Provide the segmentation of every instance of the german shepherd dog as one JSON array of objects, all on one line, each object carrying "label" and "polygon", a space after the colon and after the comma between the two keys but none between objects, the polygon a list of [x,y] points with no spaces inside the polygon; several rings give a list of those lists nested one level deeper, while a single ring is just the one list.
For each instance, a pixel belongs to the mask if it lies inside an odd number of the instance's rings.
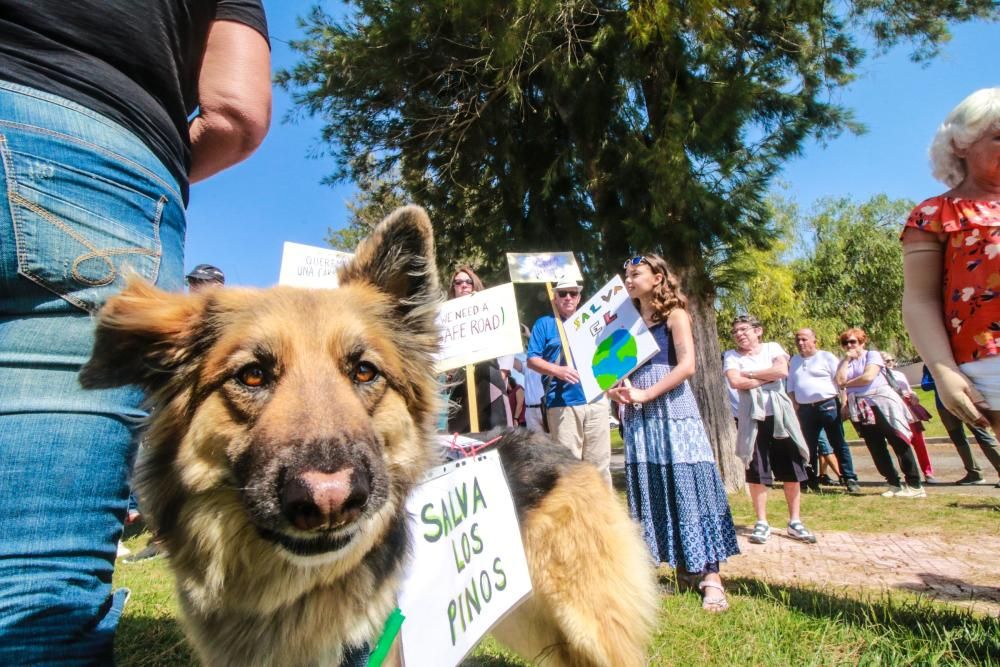
[{"label": "german shepherd dog", "polygon": [[[188,295],[167,293],[141,282],[133,282],[100,311],[93,357],[81,372],[81,383],[92,388],[137,383],[147,391],[150,413],[135,481],[148,524],[165,545],[176,581],[185,629],[203,664],[215,666],[337,666],[348,648],[373,643],[394,606],[410,539],[404,502],[410,489],[438,459],[439,382],[432,368],[439,337],[434,318],[440,297],[430,222],[422,208],[405,207],[383,221],[339,273],[339,289],[215,289]],[[652,562],[633,522],[595,470],[542,437],[514,431],[503,438],[499,450],[517,506],[533,585],[533,595],[495,629],[495,636],[528,659],[547,665],[642,665],[658,607]]]}]

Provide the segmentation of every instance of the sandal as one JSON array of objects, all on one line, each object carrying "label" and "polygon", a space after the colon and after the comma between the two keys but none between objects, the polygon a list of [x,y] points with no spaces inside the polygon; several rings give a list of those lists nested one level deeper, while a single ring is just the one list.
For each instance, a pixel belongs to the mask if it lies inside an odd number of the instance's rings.
[{"label": "sandal", "polygon": [[[702,609],[708,612],[717,613],[723,612],[729,609],[729,604],[725,594],[725,590],[723,586],[717,583],[703,580],[697,585],[703,594]],[[714,589],[719,592],[719,596],[715,597],[709,597],[709,593],[707,589]]]}]

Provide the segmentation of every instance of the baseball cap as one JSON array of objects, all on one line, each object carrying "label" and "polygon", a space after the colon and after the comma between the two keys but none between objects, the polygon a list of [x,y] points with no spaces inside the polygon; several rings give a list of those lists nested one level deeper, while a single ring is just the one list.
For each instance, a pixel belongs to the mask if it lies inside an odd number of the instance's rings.
[{"label": "baseball cap", "polygon": [[225,277],[223,272],[218,268],[212,265],[206,264],[199,264],[186,275],[187,280],[191,280],[209,282],[215,282],[221,284],[225,284]]}]

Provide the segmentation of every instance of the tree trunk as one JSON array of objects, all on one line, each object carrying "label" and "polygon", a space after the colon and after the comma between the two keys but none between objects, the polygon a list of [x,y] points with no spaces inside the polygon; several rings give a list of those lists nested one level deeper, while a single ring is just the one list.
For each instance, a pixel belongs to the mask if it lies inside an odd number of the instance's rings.
[{"label": "tree trunk", "polygon": [[[722,353],[716,332],[716,313],[714,307],[714,292],[704,289],[694,289],[687,293],[689,299],[688,310],[692,320],[696,365],[696,371],[690,382],[714,451],[723,482],[729,492],[743,489],[745,480],[743,463],[735,456],[736,429],[728,398],[728,389],[722,370]],[[684,284],[694,284],[698,281],[681,280]]]}]

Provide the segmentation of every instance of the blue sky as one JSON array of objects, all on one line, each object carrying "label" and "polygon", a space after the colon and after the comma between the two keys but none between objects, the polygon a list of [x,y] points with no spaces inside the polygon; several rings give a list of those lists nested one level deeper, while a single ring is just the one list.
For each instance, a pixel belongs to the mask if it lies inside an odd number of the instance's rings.
[{"label": "blue sky", "polygon": [[[786,193],[807,208],[818,198],[826,196],[851,196],[859,200],[883,192],[894,198],[922,199],[947,189],[931,178],[925,151],[936,129],[945,116],[961,99],[978,88],[1000,85],[995,56],[1000,25],[980,24],[956,27],[943,55],[924,67],[908,61],[906,48],[866,61],[856,82],[836,95],[835,100],[854,109],[857,118],[869,128],[863,136],[844,135],[824,146],[812,143],[786,167],[781,179],[789,186]],[[347,221],[346,203],[354,192],[349,184],[331,188],[320,181],[335,168],[330,158],[312,159],[318,145],[319,121],[307,118],[290,125],[283,120],[292,103],[284,92],[275,88],[273,123],[261,148],[245,162],[192,187],[189,209],[186,268],[205,261],[223,268],[230,284],[266,286],[277,282],[283,240],[321,246],[328,229],[342,227]],[[264,0],[272,38],[272,63],[275,70],[293,65],[297,57],[286,43],[300,35],[295,18],[308,12],[313,0]],[[343,6],[338,2],[326,4],[333,10]]]}]

